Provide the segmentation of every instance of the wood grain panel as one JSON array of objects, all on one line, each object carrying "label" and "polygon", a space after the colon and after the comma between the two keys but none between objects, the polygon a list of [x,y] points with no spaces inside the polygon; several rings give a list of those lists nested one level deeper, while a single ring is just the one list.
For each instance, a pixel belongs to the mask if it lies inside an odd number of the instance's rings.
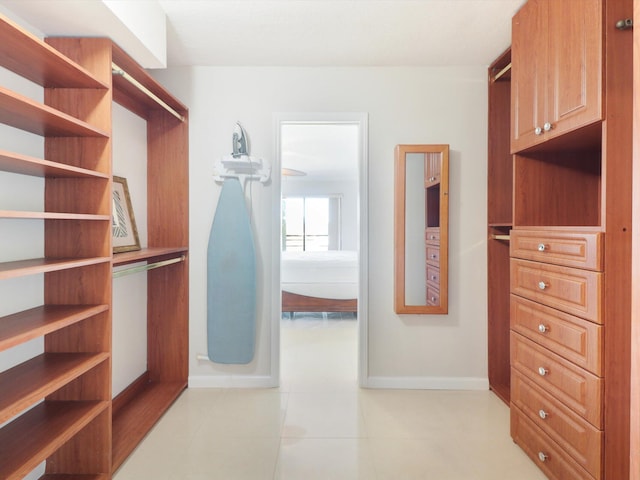
[{"label": "wood grain panel", "polygon": [[603,252],[604,234],[600,232],[552,231],[543,231],[515,229],[511,235],[511,256],[524,259],[598,271],[602,271],[604,267],[603,258]]},{"label": "wood grain panel", "polygon": [[603,376],[602,354],[604,338],[604,327],[596,324],[525,299],[512,294],[511,299],[511,326],[513,330],[569,360],[579,366],[586,369],[599,376]]},{"label": "wood grain panel", "polygon": [[601,324],[603,279],[602,273],[521,260],[511,258],[511,293],[518,295]]},{"label": "wood grain panel", "polygon": [[596,479],[602,478],[602,452],[603,432],[595,428],[556,399],[535,385],[514,369],[512,380],[512,401],[515,406],[559,445],[567,451],[580,466],[584,468]]},{"label": "wood grain panel", "polygon": [[511,332],[511,365],[533,382],[564,403],[598,429],[602,428],[603,410],[602,405],[603,383],[600,378],[578,367],[559,356],[547,350],[517,333]]}]

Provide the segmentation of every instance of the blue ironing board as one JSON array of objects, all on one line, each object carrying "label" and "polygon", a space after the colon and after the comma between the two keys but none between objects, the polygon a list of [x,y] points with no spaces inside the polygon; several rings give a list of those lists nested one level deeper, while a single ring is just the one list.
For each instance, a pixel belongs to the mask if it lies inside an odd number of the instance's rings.
[{"label": "blue ironing board", "polygon": [[207,299],[207,324],[208,356],[211,361],[226,364],[247,364],[253,360],[255,351],[256,314],[256,256],[250,219],[246,206],[243,190],[237,177],[224,180],[209,238],[207,260]]}]

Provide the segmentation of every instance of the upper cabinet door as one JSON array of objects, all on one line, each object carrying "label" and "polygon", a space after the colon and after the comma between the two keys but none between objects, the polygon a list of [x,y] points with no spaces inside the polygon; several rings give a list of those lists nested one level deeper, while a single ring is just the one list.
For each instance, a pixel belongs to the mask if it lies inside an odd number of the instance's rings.
[{"label": "upper cabinet door", "polygon": [[565,133],[598,121],[602,119],[602,91],[603,9],[602,0],[529,0],[512,19],[512,131],[511,152],[515,153]]},{"label": "upper cabinet door", "polygon": [[518,151],[526,147],[537,143],[545,117],[547,80],[548,36],[546,29],[548,6],[547,0],[530,0],[517,12],[512,21],[512,56],[511,91],[511,148],[512,152]]},{"label": "upper cabinet door", "polygon": [[550,123],[551,131],[544,134],[549,138],[595,122],[602,119],[602,91],[603,9],[602,0],[581,0],[577,2],[573,0],[549,1],[549,30],[548,106],[546,122]]}]

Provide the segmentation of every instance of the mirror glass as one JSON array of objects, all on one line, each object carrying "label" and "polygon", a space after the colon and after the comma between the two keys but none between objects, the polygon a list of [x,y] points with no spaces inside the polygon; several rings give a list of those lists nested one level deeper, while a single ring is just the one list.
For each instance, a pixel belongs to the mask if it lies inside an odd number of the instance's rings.
[{"label": "mirror glass", "polygon": [[448,312],[448,210],[449,145],[397,145],[395,151],[395,297],[394,305],[396,313],[432,314],[443,314]]}]

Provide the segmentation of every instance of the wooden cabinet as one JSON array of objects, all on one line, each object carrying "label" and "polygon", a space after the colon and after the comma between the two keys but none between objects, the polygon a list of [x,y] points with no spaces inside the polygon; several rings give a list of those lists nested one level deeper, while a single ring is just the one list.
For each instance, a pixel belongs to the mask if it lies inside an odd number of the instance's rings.
[{"label": "wooden cabinet", "polygon": [[516,152],[601,120],[603,116],[602,102],[603,38],[603,0],[585,0],[580,2],[544,0],[529,0],[512,19],[512,130],[511,151]]},{"label": "wooden cabinet", "polygon": [[[0,119],[1,123],[45,137],[43,159],[0,148],[0,171],[44,178],[44,211],[0,210],[0,218],[10,220],[16,232],[25,220],[43,221],[44,258],[29,258],[17,261],[0,261],[0,281],[22,277],[44,276],[43,305],[0,317],[0,351],[13,349],[32,339],[44,338],[44,353],[0,373],[0,424],[8,421],[0,430],[0,478],[21,478],[46,460],[46,478],[84,478],[107,479],[186,386],[187,372],[188,279],[187,110],[107,38],[51,38],[44,42],[0,15],[0,65],[44,88],[44,104],[0,86]],[[111,151],[111,111],[113,98],[148,121],[149,249],[113,257],[111,246]],[[148,272],[148,372],[118,399],[111,400],[111,339],[112,266],[178,258],[180,262]],[[112,78],[112,61],[182,116],[179,120],[121,77]]]},{"label": "wooden cabinet", "polygon": [[[637,283],[632,270],[633,192],[633,31],[616,27],[634,14],[632,0],[528,0],[514,18],[511,57],[510,149],[512,161],[495,162],[502,144],[499,125],[501,100],[490,80],[489,115],[489,382],[495,392],[496,372],[504,373],[504,330],[496,318],[505,296],[504,283],[511,285],[511,363],[512,436],[550,478],[602,478],[607,479],[630,478],[630,461],[640,464],[638,450],[630,448],[630,432],[639,432],[629,419],[637,416],[630,403],[632,385],[638,382],[631,375],[632,284]],[[600,431],[600,447],[589,447],[601,460],[586,458],[584,445],[560,425],[549,428],[535,414],[534,404],[542,398],[562,408],[563,419],[569,411],[582,419],[574,427],[587,423]],[[564,389],[568,387],[575,392],[584,387],[601,391],[598,419],[590,418],[591,410]],[[547,362],[566,374],[558,384],[536,373]],[[510,243],[510,275],[498,274],[505,267],[501,243]],[[600,387],[587,387],[593,378],[600,379]],[[507,213],[499,217],[493,212],[510,212],[512,224],[507,223]],[[512,178],[512,184],[492,179]],[[498,193],[510,191],[512,197]]]},{"label": "wooden cabinet", "polygon": [[[546,231],[513,229],[511,236],[511,326],[512,409],[514,438],[525,450],[534,454],[553,478],[563,478],[564,464],[548,461],[565,454],[580,466],[572,469],[579,478],[603,478],[602,465],[604,410],[602,289],[603,275],[595,269],[602,268],[602,232]],[[533,422],[525,428],[529,433],[522,436],[519,424]],[[558,263],[552,264],[539,261],[540,257]],[[590,269],[572,267],[577,263]]]}]

